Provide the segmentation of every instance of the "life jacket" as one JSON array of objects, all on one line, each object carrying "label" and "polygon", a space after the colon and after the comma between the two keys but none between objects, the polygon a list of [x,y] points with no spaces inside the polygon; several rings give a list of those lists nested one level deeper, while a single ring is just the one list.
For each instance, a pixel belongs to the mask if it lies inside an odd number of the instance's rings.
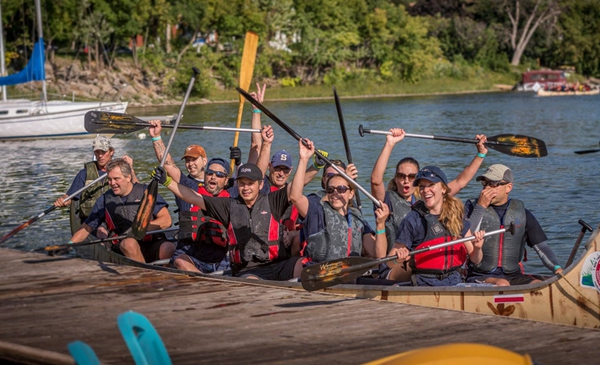
[{"label": "life jacket", "polygon": [[489,273],[498,267],[502,267],[504,272],[508,274],[518,272],[522,270],[521,261],[524,259],[526,238],[525,232],[526,226],[526,214],[523,202],[515,199],[511,199],[502,221],[492,206],[487,208],[483,216],[480,229],[487,231],[497,230],[505,227],[505,223],[509,224],[513,222],[515,226],[515,231],[514,235],[502,233],[500,234],[486,237],[482,248],[483,258],[479,264],[469,263],[469,269],[481,273]]},{"label": "life jacket", "polygon": [[[108,181],[109,180],[105,179],[102,181],[94,184],[82,192],[79,201],[79,208],[77,212],[80,219],[83,221],[89,216],[96,201],[100,196],[109,190]],[[86,186],[96,179],[100,176],[98,171],[96,162],[93,161],[83,164],[86,171],[86,178],[84,186]]]},{"label": "life jacket", "polygon": [[232,262],[232,269],[236,271],[246,266],[250,263],[265,263],[277,260],[289,258],[283,241],[282,226],[273,216],[271,210],[268,197],[260,193],[258,197],[251,209],[248,208],[241,198],[231,199],[230,216],[230,222],[227,232],[229,240],[230,253]]},{"label": "life jacket", "polygon": [[[283,215],[280,221],[289,231],[300,230],[301,226],[297,224],[299,216],[299,213],[297,209],[294,205],[290,205]],[[279,190],[279,188],[275,186],[271,185],[270,188],[270,192],[275,192]]]},{"label": "life jacket", "polygon": [[392,213],[385,223],[386,235],[388,246],[386,252],[389,252],[394,245],[397,235],[399,227],[401,222],[411,210],[411,204],[407,200],[403,198],[395,191],[388,191],[391,203],[390,212]]},{"label": "life jacket", "polygon": [[[226,230],[222,223],[208,216],[197,206],[191,204],[190,211],[179,211],[179,226],[180,226],[178,247],[190,246],[186,251],[187,254],[207,263],[214,263],[219,262],[223,259],[227,252],[227,239]],[[206,196],[215,196],[208,192],[204,186],[199,186],[197,190],[199,194]],[[216,197],[229,197],[229,193],[223,189]]]},{"label": "life jacket", "polygon": [[[467,252],[463,243],[453,245],[444,247],[414,255],[414,268],[413,272],[416,274],[446,274],[460,268],[465,262],[467,258]],[[417,209],[422,218],[426,234],[424,239],[414,250],[422,249],[431,246],[454,240],[456,238],[451,236],[448,230],[439,222],[438,217]]]},{"label": "life jacket", "polygon": [[[134,182],[132,190],[127,197],[125,202],[123,202],[122,197],[115,195],[112,189],[104,194],[105,204],[105,220],[109,231],[117,235],[124,235],[130,232],[141,201],[148,186]],[[146,241],[152,240],[150,235],[146,235],[143,240]]]},{"label": "life jacket", "polygon": [[321,231],[311,234],[307,239],[306,245],[303,249],[303,255],[309,259],[305,261],[322,262],[352,256],[361,256],[362,250],[362,240],[365,224],[361,214],[356,208],[349,207],[347,217],[343,216],[332,207],[329,202],[324,201],[320,201],[324,212],[325,227]]}]

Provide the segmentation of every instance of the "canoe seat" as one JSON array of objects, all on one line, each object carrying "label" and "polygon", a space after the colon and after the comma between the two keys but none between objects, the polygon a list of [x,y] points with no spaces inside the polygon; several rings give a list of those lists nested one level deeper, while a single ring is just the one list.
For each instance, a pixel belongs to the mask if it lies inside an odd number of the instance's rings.
[{"label": "canoe seat", "polygon": [[129,349],[136,365],[172,365],[171,360],[162,340],[150,321],[143,315],[132,311],[128,311],[119,315],[117,319],[118,326]]},{"label": "canoe seat", "polygon": [[84,342],[80,341],[75,341],[68,344],[68,348],[69,352],[74,359],[77,365],[99,365],[101,364],[93,349],[88,345]]}]

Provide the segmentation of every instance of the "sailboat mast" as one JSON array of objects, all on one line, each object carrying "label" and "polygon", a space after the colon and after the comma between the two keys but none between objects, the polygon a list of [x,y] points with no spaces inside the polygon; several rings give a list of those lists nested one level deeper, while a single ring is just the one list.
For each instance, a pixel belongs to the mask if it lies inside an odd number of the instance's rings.
[{"label": "sailboat mast", "polygon": [[[6,76],[5,57],[4,45],[3,30],[2,16],[1,5],[1,0],[0,3],[0,72],[1,72],[0,76]],[[2,97],[3,101],[7,101],[7,91],[6,86],[2,86]]]},{"label": "sailboat mast", "polygon": [[[40,0],[35,0],[36,14],[37,18],[38,38],[39,39],[43,39],[42,21],[41,10]],[[46,81],[45,78],[42,82],[43,101],[45,105],[47,101]],[[45,63],[44,59],[40,60]],[[42,64],[42,67],[44,67],[44,64]]]}]

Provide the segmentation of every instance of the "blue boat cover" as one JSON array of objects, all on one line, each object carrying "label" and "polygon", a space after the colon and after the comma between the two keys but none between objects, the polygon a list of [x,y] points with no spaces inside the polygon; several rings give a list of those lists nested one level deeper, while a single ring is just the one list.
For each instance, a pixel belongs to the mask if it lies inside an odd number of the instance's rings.
[{"label": "blue boat cover", "polygon": [[26,67],[18,73],[4,77],[0,77],[0,86],[21,84],[32,81],[41,81],[45,80],[45,73],[44,64],[45,60],[44,51],[44,43],[43,38],[40,38],[34,46],[32,57]]}]

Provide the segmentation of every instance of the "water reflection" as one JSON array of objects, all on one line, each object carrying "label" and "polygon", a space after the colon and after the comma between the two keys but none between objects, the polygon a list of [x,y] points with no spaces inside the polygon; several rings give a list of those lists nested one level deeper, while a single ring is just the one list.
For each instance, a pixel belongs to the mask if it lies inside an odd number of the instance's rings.
[{"label": "water reflection", "polygon": [[[572,151],[597,147],[599,138],[595,131],[599,121],[600,111],[596,97],[537,98],[530,94],[507,93],[394,99],[341,100],[354,161],[360,172],[358,181],[368,190],[371,170],[385,140],[385,136],[368,134],[361,138],[357,131],[359,123],[370,129],[386,130],[392,127],[402,127],[409,133],[473,138],[478,132],[491,136],[506,133],[530,135],[545,140],[550,156],[538,160],[513,157],[490,150],[483,167],[496,163],[506,164],[514,170],[516,181],[511,197],[523,200],[540,221],[561,261],[565,262],[580,229],[577,220],[583,219],[595,227],[600,221],[596,206],[600,194],[598,188],[598,154],[576,155]],[[56,141],[7,142],[1,144],[0,175],[2,206],[0,213],[0,236],[42,211],[67,190],[74,176],[92,156],[91,142],[88,138]],[[331,158],[346,159],[334,102],[330,101],[302,102],[265,102],[267,107],[303,137],[312,139],[318,148],[329,152]],[[477,153],[475,145],[407,138],[395,147],[385,177],[386,181],[392,177],[395,164],[401,157],[414,156],[422,165],[435,164],[443,167],[449,177],[454,178]],[[29,249],[50,244],[63,244],[69,239],[68,214],[64,210],[53,212],[6,242],[8,246]],[[193,143],[203,145],[210,157],[228,157],[233,138],[232,132],[178,130],[170,152],[178,162],[186,146]],[[116,156],[129,155],[134,159],[135,169],[141,181],[148,182],[150,170],[157,164],[149,138],[138,140],[137,133],[113,138]],[[235,125],[238,104],[188,105],[182,124],[230,127]],[[297,142],[281,128],[275,126],[276,139],[272,150],[297,151]],[[178,106],[128,110],[135,115],[162,115],[178,113]],[[481,186],[473,181],[459,196],[463,200],[477,197]],[[545,272],[533,251],[529,250],[530,261],[526,265],[528,271]],[[241,134],[239,144],[245,158],[249,146],[250,134]],[[364,212],[370,222],[375,222],[369,201],[363,196]],[[172,195],[161,186],[160,193],[174,206]],[[250,108],[246,106],[246,113],[242,127],[249,127]],[[318,189],[320,183],[317,179],[306,188],[306,192]]]}]

